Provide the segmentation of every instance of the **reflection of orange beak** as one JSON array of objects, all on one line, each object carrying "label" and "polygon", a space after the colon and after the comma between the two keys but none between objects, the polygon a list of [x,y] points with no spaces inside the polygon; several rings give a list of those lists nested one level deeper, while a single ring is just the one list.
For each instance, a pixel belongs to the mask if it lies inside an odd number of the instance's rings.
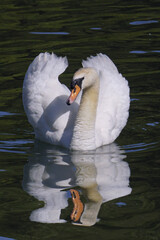
[{"label": "reflection of orange beak", "polygon": [[72,197],[72,199],[74,206],[73,210],[70,217],[71,217],[71,221],[72,220],[75,222],[77,222],[80,218],[82,214],[83,210],[83,203],[81,202],[79,194],[77,190],[71,189],[70,190]]},{"label": "reflection of orange beak", "polygon": [[78,95],[81,89],[78,85],[75,85],[74,89],[72,90],[70,95],[67,101],[68,106],[69,105],[73,103]]}]

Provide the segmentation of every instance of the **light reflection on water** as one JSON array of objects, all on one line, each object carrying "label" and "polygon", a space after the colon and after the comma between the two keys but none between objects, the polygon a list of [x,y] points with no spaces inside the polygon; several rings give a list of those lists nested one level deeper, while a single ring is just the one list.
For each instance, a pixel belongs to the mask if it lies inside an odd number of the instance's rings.
[{"label": "light reflection on water", "polygon": [[138,21],[130,22],[131,25],[141,25],[148,24],[157,23],[160,21],[156,20],[145,20],[143,21]]},{"label": "light reflection on water", "polygon": [[[33,211],[30,216],[30,220],[33,221],[47,223],[64,223],[66,220],[61,218],[61,210],[68,207],[68,195],[67,193],[68,189],[80,187],[82,198],[85,199],[84,210],[77,225],[91,226],[96,223],[99,211],[102,204],[117,198],[131,194],[131,189],[129,185],[130,169],[128,163],[123,160],[126,158],[125,152],[119,149],[119,148],[115,143],[100,148],[94,151],[84,152],[83,153],[74,151],[70,153],[60,149],[52,148],[48,149],[47,145],[37,142],[38,145],[34,148],[41,150],[29,156],[29,162],[25,165],[24,170],[23,187],[26,192],[39,200],[45,203],[44,207]],[[122,206],[123,205],[117,202],[118,206]]]},{"label": "light reflection on water", "polygon": [[156,53],[160,53],[160,50],[144,51],[140,50],[134,50],[129,52],[132,54],[132,53],[141,54],[150,53],[155,52]]},{"label": "light reflection on water", "polygon": [[157,143],[158,142],[146,143],[142,143],[144,142],[140,143],[128,145],[125,145],[124,144],[123,149],[125,149],[126,153],[129,152],[136,152],[143,151],[147,150],[151,148],[155,148],[155,146]]},{"label": "light reflection on water", "polygon": [[70,33],[66,32],[30,32],[30,34],[34,34],[45,35],[67,35]]}]

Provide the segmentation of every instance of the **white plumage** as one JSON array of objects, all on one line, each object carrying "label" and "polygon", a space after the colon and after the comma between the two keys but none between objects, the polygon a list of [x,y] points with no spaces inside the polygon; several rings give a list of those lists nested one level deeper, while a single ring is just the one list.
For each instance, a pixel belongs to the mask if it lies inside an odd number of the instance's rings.
[{"label": "white plumage", "polygon": [[[106,144],[112,143],[118,136],[126,124],[128,117],[128,112],[130,103],[128,82],[121,75],[112,61],[105,54],[99,54],[94,57],[92,56],[85,61],[82,61],[83,68],[78,71],[77,72],[74,77],[84,77],[82,84],[82,88],[81,92],[73,104],[69,106],[65,103],[71,91],[64,85],[59,82],[58,77],[60,74],[64,72],[68,65],[67,58],[58,57],[54,54],[44,53],[40,53],[30,65],[24,79],[23,90],[23,100],[24,108],[30,123],[34,129],[36,138],[49,143],[79,150],[90,150]],[[87,82],[89,78],[95,80],[94,71],[89,72],[90,68],[95,70],[99,79],[99,86],[97,83],[96,87],[98,96],[97,108],[93,114],[91,110],[94,100],[93,96],[91,97],[91,101],[89,102],[90,95],[91,95],[87,89],[92,87],[92,85],[88,87]],[[85,106],[85,101],[82,100],[84,93],[88,91],[88,98],[87,100],[90,104]],[[93,120],[86,122],[85,120],[91,116],[92,115]],[[81,114],[78,118],[78,114],[80,115],[79,107],[81,104]]]}]

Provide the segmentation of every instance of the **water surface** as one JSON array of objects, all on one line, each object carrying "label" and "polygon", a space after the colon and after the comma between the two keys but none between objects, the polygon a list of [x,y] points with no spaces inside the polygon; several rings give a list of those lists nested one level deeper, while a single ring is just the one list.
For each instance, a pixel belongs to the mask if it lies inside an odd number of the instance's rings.
[{"label": "water surface", "polygon": [[[159,137],[159,125],[160,113],[159,109],[160,93],[159,87],[160,61],[160,23],[158,1],[136,1],[132,2],[115,0],[111,1],[84,1],[78,2],[70,0],[46,1],[5,0],[0,6],[1,15],[0,26],[0,51],[1,55],[0,62],[0,178],[1,185],[0,212],[0,236],[18,240],[25,239],[92,239],[140,239],[160,239],[159,221],[160,217],[160,207],[159,200],[160,196]],[[41,52],[45,51],[68,57],[69,66],[65,73],[60,76],[60,80],[68,86],[73,74],[81,65],[81,60],[100,52],[107,54],[115,63],[122,74],[129,82],[131,93],[131,100],[130,115],[127,125],[114,144],[90,152],[78,154],[34,141],[34,133],[32,128],[29,124],[23,109],[22,100],[22,88],[24,76],[30,62]],[[78,190],[85,209],[81,217],[81,223],[85,226],[74,225],[70,217],[73,210],[73,204],[70,189]]]}]

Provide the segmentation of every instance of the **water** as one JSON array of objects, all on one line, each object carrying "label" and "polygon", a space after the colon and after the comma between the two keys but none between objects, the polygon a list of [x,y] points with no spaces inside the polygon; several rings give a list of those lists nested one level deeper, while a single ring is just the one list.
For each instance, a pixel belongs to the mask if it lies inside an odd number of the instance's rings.
[{"label": "water", "polygon": [[[100,1],[95,0],[78,2],[70,0],[46,1],[6,0],[0,3],[1,17],[0,32],[0,51],[1,55],[0,62],[0,150],[1,154],[0,161],[1,196],[0,201],[0,239],[43,239],[47,240],[54,239],[122,239],[160,240],[160,207],[159,200],[160,196],[159,185],[160,176],[159,157],[159,121],[160,117],[159,106],[159,85],[160,23],[158,1]],[[114,61],[121,73],[128,79],[131,90],[131,102],[130,115],[127,125],[115,143],[92,152],[80,154],[57,148],[39,142],[35,142],[33,130],[28,122],[23,109],[21,98],[23,79],[29,64],[39,52],[54,52],[58,55],[67,56],[70,64],[68,69],[60,78],[62,82],[69,86],[73,72],[79,68],[82,59],[100,52],[105,53]],[[86,227],[71,224],[70,216],[73,210],[73,205],[70,190],[71,188],[79,191],[81,200],[85,207],[85,211],[80,221],[94,226]]]}]

